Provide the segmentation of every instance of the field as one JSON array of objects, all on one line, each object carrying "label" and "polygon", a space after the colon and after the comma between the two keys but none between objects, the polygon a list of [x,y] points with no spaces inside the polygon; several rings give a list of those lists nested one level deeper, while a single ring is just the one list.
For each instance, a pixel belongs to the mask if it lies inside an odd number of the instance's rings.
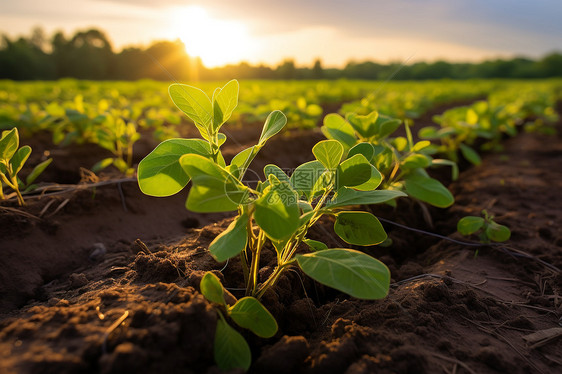
[{"label": "field", "polygon": [[[202,137],[192,120],[194,103],[175,106],[168,93],[169,82],[98,82],[67,80],[54,82],[0,82],[0,155],[6,159],[9,130],[17,126],[20,146],[29,145],[32,150],[20,173],[21,200],[13,187],[3,181],[0,214],[0,373],[106,373],[147,372],[194,373],[243,372],[244,364],[230,366],[216,359],[216,329],[230,312],[200,286],[207,273],[214,274],[226,289],[221,295],[229,305],[246,296],[257,297],[277,322],[278,329],[264,338],[236,326],[251,351],[250,373],[553,373],[561,370],[562,262],[562,167],[562,80],[496,80],[404,82],[326,81],[240,81],[237,107],[230,116],[219,99],[220,118],[230,120],[207,131],[210,155],[174,159],[194,179],[188,187],[170,197],[153,197],[142,192],[164,189],[161,175],[143,171],[139,163],[164,140]],[[365,285],[346,286],[345,280],[328,280],[304,262],[328,249],[336,248],[380,261],[390,274],[383,296],[357,294]],[[227,209],[233,198],[222,200],[224,209],[187,199],[202,190],[206,179],[198,177],[194,169],[208,163],[208,168],[242,180],[256,200]],[[298,189],[290,174],[314,159],[339,178],[336,182],[315,181],[308,191]],[[231,232],[235,222],[254,213],[242,249],[222,260],[216,237]],[[281,185],[288,185],[299,201],[265,206],[279,213],[273,221],[259,213],[260,199]],[[344,192],[362,194],[373,190],[394,195],[373,205],[362,202],[338,205],[333,201]],[[457,224],[465,216],[482,217],[483,210],[495,217],[480,234],[460,235]],[[280,266],[287,270],[272,279],[285,252],[277,246],[290,236],[296,260]],[[382,227],[357,222],[346,229],[342,214],[372,214]],[[194,84],[212,98],[216,86],[227,92],[232,82]],[[235,156],[263,142],[250,167]],[[53,159],[34,182],[25,181],[35,166]],[[268,114],[283,111],[288,125],[278,125]],[[261,137],[263,122],[280,133]],[[272,163],[290,175],[263,172]],[[284,236],[278,231],[291,229],[292,209],[297,213],[291,233]],[[333,148],[343,150],[332,166]],[[226,246],[234,246],[237,238],[232,233]],[[247,258],[251,261],[250,276],[244,266]],[[508,240],[501,225],[509,228]]]}]

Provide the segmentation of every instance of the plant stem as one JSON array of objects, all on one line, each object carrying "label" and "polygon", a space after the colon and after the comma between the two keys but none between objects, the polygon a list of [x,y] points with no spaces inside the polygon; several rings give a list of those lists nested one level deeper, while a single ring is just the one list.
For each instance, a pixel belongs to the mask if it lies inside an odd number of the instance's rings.
[{"label": "plant stem", "polygon": [[321,215],[322,206],[332,190],[331,186],[326,190],[315,207],[313,216],[305,226],[296,236],[291,238],[283,252],[280,257],[279,264],[274,271],[264,283],[253,294],[256,298],[260,299],[270,287],[273,287],[285,269],[297,260],[292,258],[307,233],[308,229],[312,226]]},{"label": "plant stem", "polygon": [[[0,173],[0,178],[6,185],[14,190],[17,196],[18,203],[20,206],[24,206],[25,202],[19,190],[19,188],[17,180],[17,176],[13,175],[12,174],[12,168],[10,164],[7,165],[7,172],[9,177],[10,175],[11,180],[6,177],[3,173]],[[4,197],[2,192],[2,198]]]},{"label": "plant stem", "polygon": [[250,269],[249,274],[249,279],[247,285],[247,290],[246,295],[254,295],[256,287],[258,283],[258,279],[259,265],[260,260],[261,250],[265,242],[265,234],[261,229],[258,235],[257,242],[255,249],[252,255],[252,260]]},{"label": "plant stem", "polygon": [[17,183],[16,181],[16,186],[15,190],[17,197],[19,206],[25,206],[25,202],[21,193],[17,187]]},{"label": "plant stem", "polygon": [[285,269],[291,265],[295,261],[294,259],[290,261],[276,267],[274,271],[271,275],[259,288],[254,294],[253,296],[259,300],[265,293],[269,288],[273,287],[278,280]]}]

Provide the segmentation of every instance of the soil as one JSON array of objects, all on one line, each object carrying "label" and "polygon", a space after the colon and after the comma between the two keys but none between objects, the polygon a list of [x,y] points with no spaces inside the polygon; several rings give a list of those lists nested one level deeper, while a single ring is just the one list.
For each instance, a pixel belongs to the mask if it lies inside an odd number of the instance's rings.
[{"label": "soil", "polygon": [[[432,220],[425,219],[421,207],[401,201],[395,209],[382,205],[372,209],[378,216],[406,226],[437,233],[451,239],[468,241],[455,233],[457,219],[486,209],[512,230],[512,239],[503,246],[467,246],[384,222],[394,245],[361,249],[383,261],[391,270],[392,284],[388,298],[376,301],[357,300],[314,282],[297,271],[288,272],[263,301],[279,322],[279,332],[272,339],[259,339],[244,333],[253,351],[252,373],[549,373],[562,372],[562,349],[558,338],[539,345],[526,344],[526,335],[560,326],[562,309],[562,201],[562,138],[558,135],[522,134],[505,142],[504,152],[485,155],[481,166],[465,169],[450,187],[457,201],[450,209],[429,209]],[[184,209],[186,191],[169,198],[158,199],[144,196],[133,181],[112,179],[106,185],[30,200],[25,210],[6,203],[0,207],[0,373],[220,373],[213,360],[213,339],[217,316],[213,308],[198,291],[199,282],[205,271],[214,271],[235,297],[241,297],[242,277],[236,260],[216,264],[205,248],[231,222],[230,214],[195,214]],[[61,183],[77,183],[86,175],[79,167],[93,165],[103,151],[94,146],[56,149],[44,135],[23,141],[31,144],[37,161],[46,150],[55,160],[44,178]],[[258,176],[267,162],[290,168],[312,159],[311,146],[323,137],[319,131],[294,131],[272,139],[253,164]],[[231,129],[231,134],[237,141],[224,145],[227,160],[257,139],[259,129]],[[345,245],[333,234],[331,221],[323,218],[310,234],[332,246]],[[260,276],[267,276],[276,258],[265,250]],[[150,138],[138,143],[136,161],[156,145]]]}]

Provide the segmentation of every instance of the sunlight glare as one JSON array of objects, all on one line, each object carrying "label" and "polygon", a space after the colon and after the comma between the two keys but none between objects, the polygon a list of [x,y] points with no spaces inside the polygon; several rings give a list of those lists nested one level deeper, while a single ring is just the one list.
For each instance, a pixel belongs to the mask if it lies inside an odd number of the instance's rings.
[{"label": "sunlight glare", "polygon": [[185,45],[186,52],[190,55],[200,57],[204,65],[208,67],[214,67],[224,65],[230,63],[237,63],[244,59],[251,58],[252,43],[245,26],[239,22],[222,20],[212,18],[204,8],[197,6],[173,8],[173,32]]}]

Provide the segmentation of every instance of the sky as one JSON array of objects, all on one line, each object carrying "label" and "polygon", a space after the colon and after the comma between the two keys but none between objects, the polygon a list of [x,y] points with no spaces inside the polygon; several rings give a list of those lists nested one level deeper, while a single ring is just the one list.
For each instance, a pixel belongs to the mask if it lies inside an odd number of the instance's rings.
[{"label": "sky", "polygon": [[155,40],[183,40],[188,54],[200,56],[206,66],[216,66],[244,61],[254,64],[263,63],[275,65],[288,58],[293,59],[299,65],[309,65],[319,57],[325,66],[342,67],[349,61],[409,62],[445,59],[451,61],[478,61],[491,58],[520,56],[539,57],[549,52],[562,49],[562,0],[385,0],[288,0],[280,1],[256,0],[0,0],[0,31],[12,37],[29,34],[33,27],[40,26],[50,35],[58,29],[70,36],[76,31],[96,27],[105,31],[116,50],[132,45],[146,46]]}]

